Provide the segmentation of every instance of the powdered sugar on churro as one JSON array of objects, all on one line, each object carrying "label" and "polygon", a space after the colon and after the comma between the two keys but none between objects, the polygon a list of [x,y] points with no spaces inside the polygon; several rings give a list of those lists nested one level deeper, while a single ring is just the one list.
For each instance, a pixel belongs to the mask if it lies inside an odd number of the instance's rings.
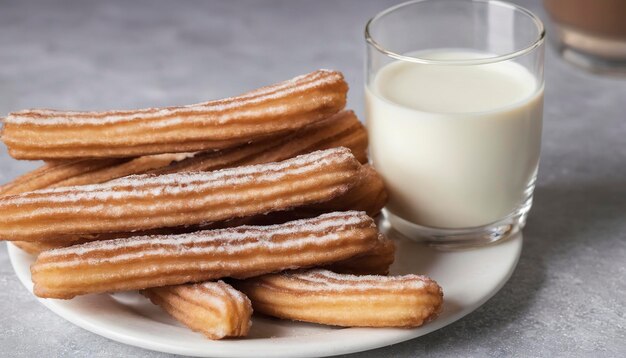
[{"label": "powdered sugar on churro", "polygon": [[71,126],[87,125],[91,126],[104,125],[123,122],[142,121],[149,120],[148,125],[157,128],[179,124],[190,119],[178,116],[180,114],[194,114],[203,113],[217,115],[213,117],[203,117],[202,120],[211,122],[224,123],[237,116],[219,117],[220,112],[257,104],[266,101],[275,100],[288,95],[337,82],[343,80],[342,74],[333,71],[322,70],[306,75],[300,76],[273,86],[266,87],[235,97],[223,100],[219,100],[185,106],[156,109],[152,108],[128,111],[88,112],[45,110],[27,110],[12,113],[3,120],[8,124],[26,124],[44,126],[58,125]]},{"label": "powdered sugar on churro", "polygon": [[[206,282],[195,285],[201,289],[211,292],[216,293],[229,294],[230,298],[235,300],[240,303],[250,303],[249,299],[241,292],[235,289],[230,285],[221,280],[215,282]],[[200,296],[204,299],[211,296],[209,295],[203,294],[202,295],[200,291]]]},{"label": "powdered sugar on churro", "polygon": [[[313,219],[305,219],[278,225],[264,226],[244,226],[236,228],[204,231],[188,234],[165,236],[149,236],[94,242],[42,252],[38,259],[39,268],[74,266],[84,264],[96,264],[125,261],[154,256],[163,257],[176,257],[181,255],[206,254],[210,253],[232,255],[248,251],[263,251],[275,254],[290,249],[312,245],[317,246],[325,246],[334,241],[342,240],[341,232],[356,227],[375,227],[373,220],[363,212],[350,211],[325,214]],[[102,258],[100,254],[122,249],[122,253]],[[209,262],[205,266],[216,266],[217,262]],[[61,262],[55,262],[55,258],[60,258]]]},{"label": "powdered sugar on churro", "polygon": [[299,290],[310,291],[336,291],[355,290],[370,290],[378,288],[391,289],[404,289],[408,288],[419,289],[425,287],[426,283],[431,281],[428,277],[414,274],[398,276],[360,275],[339,274],[323,269],[315,269],[311,270],[279,274],[288,279],[289,285],[293,286]]},{"label": "powdered sugar on churro", "polygon": [[[280,162],[225,169],[212,172],[194,172],[157,175],[135,175],[100,184],[80,186],[45,189],[7,198],[0,200],[0,205],[20,205],[44,203],[70,203],[85,200],[92,201],[96,204],[108,200],[179,195],[186,193],[197,193],[208,189],[233,185],[246,185],[250,183],[258,183],[278,181],[286,176],[297,175],[318,170],[326,166],[342,162],[354,158],[349,149],[341,147],[310,153]],[[37,212],[48,210],[60,211],[74,209],[70,207],[43,208],[33,209]],[[90,210],[88,207],[80,210]]]},{"label": "powdered sugar on churro", "polygon": [[212,308],[217,309],[224,313],[228,313],[228,303],[233,300],[240,303],[244,303],[246,298],[241,292],[236,290],[221,280],[216,282],[207,282],[196,284],[173,286],[169,289],[177,294],[186,297],[190,295],[196,300]]}]

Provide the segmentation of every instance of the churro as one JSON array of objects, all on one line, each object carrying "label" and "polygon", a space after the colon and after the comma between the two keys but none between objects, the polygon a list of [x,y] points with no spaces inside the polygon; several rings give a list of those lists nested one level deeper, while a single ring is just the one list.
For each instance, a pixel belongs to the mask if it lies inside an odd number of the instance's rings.
[{"label": "churro", "polygon": [[346,110],[280,138],[256,142],[234,148],[205,152],[150,155],[132,159],[85,159],[61,161],[54,161],[23,175],[12,182],[0,187],[0,196],[16,194],[46,188],[81,185],[97,184],[122,177],[137,174],[165,174],[192,171],[210,171],[238,166],[258,164],[279,161],[310,152],[342,146],[349,148],[357,159],[362,163],[366,162],[367,134],[365,129],[353,112]]},{"label": "churro", "polygon": [[249,299],[243,294],[222,281],[210,282],[154,288],[143,290],[142,294],[149,298],[153,303],[159,306],[179,321],[194,331],[200,332],[210,339],[221,339],[227,337],[242,337],[247,335],[251,325],[252,306]]},{"label": "churro", "polygon": [[378,244],[378,231],[372,219],[362,212],[349,211],[326,214],[312,219],[294,221],[280,225],[264,226],[247,226],[177,235],[150,236],[94,242],[41,252],[31,269],[34,292],[39,297],[68,299],[81,294],[150,288],[211,280],[224,277],[245,278],[287,269],[328,264],[366,253]]},{"label": "churro", "polygon": [[234,287],[242,291],[251,299],[254,311],[281,318],[331,325],[353,327],[416,327],[435,317],[441,309],[443,298],[442,290],[438,284],[425,276],[414,275],[392,276],[377,276],[373,275],[359,276],[344,274],[338,274],[324,269],[315,269],[267,275],[233,283]]},{"label": "churro", "polygon": [[295,130],[319,121],[340,110],[345,106],[348,86],[340,72],[320,70],[278,84],[262,88],[236,97],[186,106],[100,112],[85,112],[38,109],[15,112],[5,118],[2,139],[15,159],[48,159],[126,157],[165,153],[188,152],[231,147]]},{"label": "churro", "polygon": [[[276,212],[208,224],[193,225],[181,227],[163,228],[137,232],[126,232],[85,235],[65,235],[65,237],[36,242],[16,241],[12,242],[18,247],[31,254],[37,254],[45,250],[69,246],[87,242],[144,235],[165,234],[175,234],[186,233],[198,230],[231,227],[243,225],[265,225],[282,223],[293,220],[314,217],[326,212],[351,210],[364,211],[370,216],[375,217],[386,203],[386,193],[381,178],[371,166],[365,165],[360,170],[359,178],[356,184],[345,193],[327,202],[308,206],[299,207],[288,211]],[[363,263],[366,267],[362,273],[380,273],[377,269],[384,268],[384,261],[369,269],[367,263]]]},{"label": "churro", "polygon": [[212,172],[196,172],[161,175],[143,175],[126,177],[102,184],[48,189],[0,198],[0,240],[29,241],[42,241],[58,239],[66,235],[72,236],[116,232],[128,232],[158,228],[191,225],[255,215],[328,201],[346,192],[358,182],[361,165],[346,147],[315,152],[280,162],[226,169]]},{"label": "churro", "polygon": [[[388,239],[381,235],[379,238],[379,242],[375,247],[361,255],[328,265],[326,268],[334,272],[356,274],[360,275],[369,274],[385,275],[389,273],[389,268],[394,261],[395,249],[395,245],[392,240]],[[86,240],[74,241],[27,242],[23,241],[13,242],[13,244],[28,253],[33,255],[37,255],[44,251],[75,245],[95,240],[84,239]],[[132,233],[127,233],[123,235],[121,233],[118,237],[133,237]]]}]

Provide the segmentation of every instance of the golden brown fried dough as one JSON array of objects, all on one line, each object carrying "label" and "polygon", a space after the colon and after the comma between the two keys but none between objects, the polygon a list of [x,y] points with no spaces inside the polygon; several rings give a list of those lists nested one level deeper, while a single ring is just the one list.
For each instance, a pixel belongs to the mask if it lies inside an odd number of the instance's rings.
[{"label": "golden brown fried dough", "polygon": [[[214,223],[171,228],[163,228],[137,232],[69,236],[41,242],[34,242],[14,241],[15,245],[31,254],[36,254],[49,249],[64,247],[86,242],[145,235],[186,233],[199,230],[231,227],[243,225],[264,225],[277,224],[299,219],[314,217],[326,212],[351,210],[366,211],[369,216],[376,216],[386,203],[386,193],[380,177],[371,166],[367,165],[361,168],[359,178],[355,186],[342,195],[325,203],[301,207],[285,212],[274,212],[268,214]],[[351,273],[372,273],[380,274],[384,273],[386,262],[384,258],[385,253],[381,252],[376,258],[367,259],[359,265],[363,265],[363,271],[347,271]],[[388,249],[386,254],[394,255]]]},{"label": "golden brown fried dough", "polygon": [[72,245],[72,242],[66,240],[62,240],[58,241],[54,240],[53,241],[43,242],[14,241],[12,244],[31,255],[37,255],[44,251],[53,249]]},{"label": "golden brown fried dough", "polygon": [[55,159],[127,157],[166,153],[175,153],[227,148],[295,130],[323,119],[339,111],[345,106],[348,86],[340,72],[320,70],[278,84],[266,87],[235,97],[188,106],[100,112],[85,112],[46,110],[27,110],[11,113],[4,121],[4,128],[1,136],[12,156],[17,159]]},{"label": "golden brown fried dough", "polygon": [[265,163],[285,160],[309,152],[343,146],[349,148],[360,162],[366,162],[367,136],[366,130],[352,111],[342,111],[317,123],[312,124],[284,137],[256,142],[224,150],[193,153],[164,154],[145,156],[133,159],[89,159],[62,161],[55,161],[23,175],[12,182],[0,187],[0,196],[13,195],[44,188],[96,184],[134,174],[166,174],[193,171],[210,171],[232,167]]},{"label": "golden brown fried dough", "polygon": [[381,177],[373,167],[369,165],[365,165],[361,168],[359,179],[355,186],[343,195],[328,202],[316,204],[314,204],[295,211],[301,213],[309,212],[313,214],[318,214],[322,212],[346,210],[348,209],[352,210],[365,211],[372,217],[378,215],[387,202],[388,198],[384,183]]},{"label": "golden brown fried dough", "polygon": [[61,240],[64,235],[74,237],[87,234],[126,232],[199,224],[255,215],[328,201],[347,192],[358,181],[361,166],[347,148],[335,148],[329,150],[314,152],[281,162],[226,169],[213,172],[194,172],[152,176],[148,175],[132,176],[96,185],[47,189],[0,198],[0,240],[31,241]]},{"label": "golden brown fried dough", "polygon": [[382,234],[379,234],[379,242],[374,248],[362,255],[326,266],[327,269],[333,272],[360,275],[388,275],[390,266],[394,263],[395,257],[395,245],[393,241]]},{"label": "golden brown fried dough", "polygon": [[150,236],[94,242],[41,252],[31,269],[34,291],[38,297],[67,299],[81,294],[140,289],[212,280],[224,277],[245,278],[286,269],[328,264],[366,253],[379,244],[378,231],[372,219],[362,212],[349,211],[326,214],[312,219],[301,220],[273,226],[247,226],[177,235]]},{"label": "golden brown fried dough", "polygon": [[12,181],[0,187],[0,196],[13,195],[36,190],[55,186],[60,183],[64,183],[68,179],[80,177],[104,170],[108,168],[120,166],[129,161],[129,159],[103,159],[99,160],[87,160],[59,161],[52,163],[47,163],[40,167],[19,177]]},{"label": "golden brown fried dough", "polygon": [[272,138],[268,140],[251,143],[246,145],[221,151],[203,152],[192,155],[182,160],[173,162],[169,165],[149,171],[150,173],[161,174],[189,171],[208,171],[230,167],[265,163],[284,160],[299,155],[318,150],[322,150],[342,146],[350,149],[355,157],[363,164],[367,161],[366,151],[367,147],[367,132],[356,116],[353,111],[344,110],[320,122],[305,127],[298,131],[280,138]]},{"label": "golden brown fried dough", "polygon": [[359,178],[356,184],[349,190],[345,193],[329,201],[311,205],[299,207],[288,211],[277,211],[255,216],[235,219],[229,222],[215,223],[219,227],[226,227],[242,225],[261,225],[276,224],[298,219],[314,217],[325,212],[350,210],[365,211],[370,216],[374,217],[378,215],[386,203],[388,198],[384,184],[379,174],[369,165],[365,165],[360,168]]},{"label": "golden brown fried dough", "polygon": [[436,282],[424,276],[414,275],[392,276],[377,276],[373,275],[359,276],[336,273],[321,269],[306,270],[267,275],[233,283],[234,287],[242,291],[251,299],[254,311],[281,318],[331,325],[351,327],[417,327],[436,316],[441,309],[443,300],[442,290]]},{"label": "golden brown fried dough", "polygon": [[101,241],[125,238],[141,236],[160,235],[171,235],[187,233],[204,229],[211,229],[213,225],[194,225],[185,227],[161,228],[129,232],[124,232],[97,234],[71,235],[64,235],[59,238],[43,241],[12,241],[14,245],[30,254],[37,255],[42,252],[48,250],[76,245],[94,241]]},{"label": "golden brown fried dough", "polygon": [[153,303],[159,306],[179,321],[194,331],[200,332],[210,339],[221,339],[227,337],[243,337],[247,335],[251,325],[252,306],[249,299],[243,294],[222,281],[210,282],[154,288],[143,290],[142,294],[149,298]]}]

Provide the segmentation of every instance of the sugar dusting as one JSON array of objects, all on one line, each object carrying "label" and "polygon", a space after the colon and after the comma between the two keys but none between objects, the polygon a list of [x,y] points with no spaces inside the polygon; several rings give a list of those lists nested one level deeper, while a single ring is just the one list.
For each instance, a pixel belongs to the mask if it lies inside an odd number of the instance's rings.
[{"label": "sugar dusting", "polygon": [[364,275],[359,276],[347,274],[339,274],[328,270],[320,269],[311,270],[289,273],[277,274],[290,280],[288,285],[294,285],[298,290],[315,291],[344,291],[348,289],[352,290],[391,289],[400,289],[407,288],[420,289],[425,287],[426,283],[432,281],[427,277],[413,274],[398,276]]},{"label": "sugar dusting", "polygon": [[[221,280],[220,279],[217,283],[222,291],[228,294],[231,298],[235,300],[240,304],[247,304],[251,305],[250,301],[247,296],[238,290],[237,290],[230,285]],[[204,287],[211,282],[200,283]]]},{"label": "sugar dusting", "polygon": [[[45,189],[0,199],[0,205],[19,205],[43,203],[58,203],[75,202],[83,200],[102,202],[109,200],[146,197],[155,197],[200,192],[208,189],[226,186],[278,181],[286,176],[297,175],[319,170],[325,167],[354,158],[349,149],[342,147],[338,147],[302,155],[280,162],[253,165],[219,170],[211,172],[188,172],[158,175],[134,175],[99,184]],[[66,210],[76,210],[76,208],[58,206],[53,208],[40,208],[35,211],[47,211],[60,212]]]},{"label": "sugar dusting", "polygon": [[194,299],[222,312],[222,313],[226,313],[228,308],[228,304],[230,300],[228,296],[224,294],[228,285],[222,281],[214,282],[203,282],[205,283],[187,285],[177,286],[177,288],[180,287],[180,290],[190,290]]},{"label": "sugar dusting", "polygon": [[[61,257],[61,262],[36,263],[39,268],[77,266],[86,263],[92,265],[138,259],[155,256],[170,256],[216,254],[235,255],[242,252],[263,250],[277,255],[286,250],[311,245],[326,245],[330,242],[342,240],[340,232],[358,225],[375,226],[373,221],[365,212],[349,211],[325,214],[312,219],[305,219],[277,225],[263,226],[244,226],[226,229],[210,230],[187,234],[164,236],[147,236],[94,242],[46,251],[40,254],[38,260],[53,260]],[[103,258],[85,258],[84,256],[93,253],[107,253],[122,249],[127,250],[140,247],[137,253],[122,253]],[[289,240],[280,240],[286,235],[292,235]],[[145,244],[146,248],[141,249]]]}]

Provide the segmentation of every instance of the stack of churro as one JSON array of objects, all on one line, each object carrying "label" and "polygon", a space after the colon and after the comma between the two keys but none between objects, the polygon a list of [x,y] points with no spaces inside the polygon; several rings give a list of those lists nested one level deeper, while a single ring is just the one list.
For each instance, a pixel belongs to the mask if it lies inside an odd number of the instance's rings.
[{"label": "stack of churro", "polygon": [[0,188],[0,240],[8,240],[37,258],[31,269],[35,295],[44,298],[70,299],[78,295],[137,290],[188,327],[212,339],[245,336],[250,328],[252,311],[275,317],[339,326],[416,327],[435,317],[442,307],[442,291],[435,281],[420,275],[386,276],[394,259],[394,243],[379,232],[372,217],[377,216],[387,200],[384,183],[374,169],[366,164],[367,133],[352,111],[344,110],[348,88],[340,72],[321,70],[232,98],[187,106],[128,111],[84,112],[29,110],[13,113],[4,119],[2,139],[15,159],[46,160],[46,164]]}]

